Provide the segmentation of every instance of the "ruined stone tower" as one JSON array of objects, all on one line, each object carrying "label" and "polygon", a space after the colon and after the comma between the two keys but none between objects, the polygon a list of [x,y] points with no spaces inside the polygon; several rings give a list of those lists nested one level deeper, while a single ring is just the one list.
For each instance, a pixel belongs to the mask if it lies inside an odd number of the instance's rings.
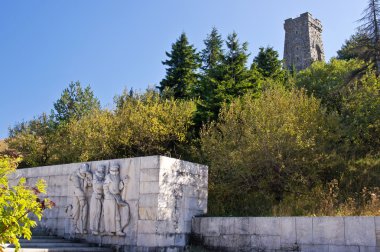
[{"label": "ruined stone tower", "polygon": [[297,71],[303,70],[311,65],[313,61],[323,61],[325,60],[322,38],[322,24],[318,19],[314,19],[310,13],[307,12],[300,15],[300,17],[287,19],[284,24],[285,34],[284,59],[284,67],[287,69],[291,69],[295,67]]}]

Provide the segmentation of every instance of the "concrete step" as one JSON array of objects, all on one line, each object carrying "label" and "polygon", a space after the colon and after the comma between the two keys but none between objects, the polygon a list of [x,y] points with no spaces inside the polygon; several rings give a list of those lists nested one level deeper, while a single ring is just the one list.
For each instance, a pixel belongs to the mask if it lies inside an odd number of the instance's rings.
[{"label": "concrete step", "polygon": [[90,245],[85,243],[77,243],[58,242],[54,243],[20,243],[21,247],[24,248],[46,248],[63,247],[90,247]]},{"label": "concrete step", "polygon": [[19,242],[22,243],[69,243],[73,241],[63,239],[61,238],[54,237],[50,238],[36,238],[34,237],[30,240],[24,239],[20,239]]},{"label": "concrete step", "polygon": [[[31,240],[23,239],[19,240],[21,247],[20,252],[111,252],[115,251],[111,248],[107,248],[99,247],[93,244],[86,243],[82,243],[78,241],[72,240],[66,240],[62,238],[55,236],[51,236],[40,234],[38,235],[33,235]],[[14,246],[12,245],[5,249],[5,252],[14,252],[15,250]]]},{"label": "concrete step", "polygon": [[[60,248],[22,248],[18,251],[21,252],[113,252],[113,249],[109,248],[91,247],[79,247],[75,248],[71,247],[62,247]],[[5,252],[13,252],[17,251],[13,248],[9,248],[5,249]]]},{"label": "concrete step", "polygon": [[[57,236],[47,235],[34,235],[33,233],[32,238],[33,240],[38,239],[55,239],[59,238]],[[22,240],[27,240],[25,239],[24,239]]]}]

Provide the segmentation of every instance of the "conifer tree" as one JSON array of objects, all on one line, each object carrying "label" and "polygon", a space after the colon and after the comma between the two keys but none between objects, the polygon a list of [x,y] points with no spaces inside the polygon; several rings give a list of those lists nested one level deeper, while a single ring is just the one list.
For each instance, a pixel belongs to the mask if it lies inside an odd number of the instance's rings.
[{"label": "conifer tree", "polygon": [[247,52],[248,48],[248,43],[246,42],[240,44],[236,32],[234,32],[227,37],[226,45],[227,49],[226,53],[224,56],[223,61],[221,65],[222,79],[217,88],[217,95],[220,101],[226,100],[224,101],[230,102],[233,98],[245,94],[249,90],[255,90],[256,85],[251,78],[252,77],[251,73],[247,67],[247,62],[249,55]]},{"label": "conifer tree", "polygon": [[58,123],[65,122],[72,118],[78,119],[95,109],[100,109],[100,103],[98,99],[94,95],[89,85],[83,89],[79,81],[76,82],[71,82],[68,87],[62,92],[61,96],[54,104],[54,109],[53,114],[55,118]]},{"label": "conifer tree", "polygon": [[161,63],[167,66],[166,70],[166,74],[165,78],[161,81],[158,87],[161,93],[165,96],[172,96],[175,98],[192,98],[194,91],[195,86],[199,80],[197,70],[200,66],[200,62],[199,55],[193,45],[189,44],[186,34],[182,33],[179,38],[176,42],[172,44],[172,48],[170,53],[166,52],[167,59]]},{"label": "conifer tree", "polygon": [[363,23],[359,28],[359,30],[365,33],[369,39],[372,51],[372,59],[374,60],[378,75],[380,72],[380,0],[369,0],[367,8],[364,10],[363,15],[364,15],[359,21]]},{"label": "conifer tree", "polygon": [[221,79],[221,64],[222,64],[224,55],[223,46],[224,41],[216,28],[214,27],[211,32],[204,41],[205,47],[201,52],[202,66],[202,73],[198,88],[197,89],[197,95],[200,99],[198,100],[197,107],[197,111],[195,119],[196,127],[200,128],[204,122],[208,121],[210,118],[215,119],[215,115],[218,113],[219,109],[215,101],[215,94],[218,83]]},{"label": "conifer tree", "polygon": [[260,47],[258,55],[255,57],[251,66],[251,69],[255,68],[265,77],[277,78],[283,75],[282,66],[281,60],[279,60],[279,55],[277,51],[272,48],[274,47],[268,47],[266,48]]}]

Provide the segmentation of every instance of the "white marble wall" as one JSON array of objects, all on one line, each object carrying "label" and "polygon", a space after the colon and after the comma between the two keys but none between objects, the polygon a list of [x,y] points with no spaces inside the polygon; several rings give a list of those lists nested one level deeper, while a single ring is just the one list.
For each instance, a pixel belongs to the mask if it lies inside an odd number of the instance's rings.
[{"label": "white marble wall", "polygon": [[333,252],[348,251],[357,252],[361,251],[376,252],[380,251],[380,217],[368,217],[362,216],[360,217],[197,217],[193,218],[193,233],[194,241],[207,247],[213,249],[220,251],[320,251]]},{"label": "white marble wall", "polygon": [[[129,203],[131,216],[130,222],[124,230],[127,236],[103,236],[88,234],[76,234],[74,237],[97,243],[119,245],[123,246],[125,251],[135,248],[169,247],[173,249],[184,247],[188,242],[191,229],[191,220],[194,215],[206,214],[207,208],[208,168],[205,166],[162,156],[150,156],[134,158],[88,162],[93,173],[99,164],[108,164],[116,163],[120,165],[120,174],[121,178],[128,176],[129,180],[122,192],[122,198]],[[82,163],[59,165],[21,169],[12,177],[14,181],[21,176],[27,178],[28,183],[35,183],[40,177],[48,183],[47,196],[57,204],[52,210],[46,210],[43,218],[39,225],[52,233],[61,236],[70,237],[71,222],[69,217],[65,211],[65,207],[71,203],[73,189],[69,182],[69,175],[78,169]],[[86,192],[89,204],[92,191],[91,186]],[[121,219],[123,224],[127,214],[121,210]]]}]

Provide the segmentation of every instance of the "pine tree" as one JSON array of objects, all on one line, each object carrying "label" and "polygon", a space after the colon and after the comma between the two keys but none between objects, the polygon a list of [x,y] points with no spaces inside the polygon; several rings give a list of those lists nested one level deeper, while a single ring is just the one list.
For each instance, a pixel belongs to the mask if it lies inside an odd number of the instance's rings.
[{"label": "pine tree", "polygon": [[221,64],[223,57],[223,40],[217,29],[213,27],[211,32],[204,41],[205,46],[205,50],[204,48],[201,53],[202,65],[202,69],[205,71],[214,69],[219,65]]},{"label": "pine tree", "polygon": [[372,58],[376,65],[377,73],[380,74],[380,0],[369,0],[368,7],[364,10],[363,15],[364,15],[359,21],[363,23],[358,29],[363,32],[367,35],[370,40],[370,42],[372,49]]},{"label": "pine tree", "polygon": [[182,33],[179,38],[176,42],[172,44],[172,48],[170,53],[166,52],[167,59],[161,63],[169,67],[166,68],[166,76],[160,83],[159,89],[161,94],[165,96],[172,96],[175,98],[192,98],[194,93],[194,89],[197,84],[199,80],[197,70],[200,66],[200,62],[199,55],[193,45],[189,44],[186,34]]},{"label": "pine tree", "polygon": [[266,48],[260,47],[258,55],[255,57],[251,66],[251,69],[255,68],[265,77],[277,78],[278,77],[283,76],[282,65],[281,59],[280,61],[279,59],[279,55],[277,51],[272,48],[274,47],[268,47]]},{"label": "pine tree", "polygon": [[199,98],[197,105],[197,112],[195,118],[196,127],[201,129],[202,123],[206,122],[210,120],[210,118],[215,119],[215,115],[218,113],[219,109],[215,101],[215,94],[218,83],[221,79],[221,74],[220,67],[223,61],[224,54],[223,47],[224,42],[221,35],[219,34],[217,29],[214,27],[211,32],[204,41],[205,47],[201,52],[202,66],[202,73],[198,88],[197,87],[196,93]]},{"label": "pine tree", "polygon": [[74,118],[78,119],[87,114],[94,109],[100,109],[100,103],[98,99],[94,95],[89,85],[85,88],[83,90],[79,81],[76,82],[71,82],[68,88],[65,89],[58,100],[54,104],[54,109],[53,113],[55,118],[58,123],[66,121],[70,119]]},{"label": "pine tree", "polygon": [[230,102],[234,98],[242,95],[246,93],[250,90],[255,89],[256,85],[252,81],[251,77],[252,77],[251,73],[247,67],[247,62],[249,55],[247,52],[248,48],[247,41],[240,45],[236,32],[234,32],[228,36],[226,42],[227,50],[222,62],[221,66],[222,80],[219,84],[217,89],[217,95],[220,101],[226,100],[224,101]]}]

